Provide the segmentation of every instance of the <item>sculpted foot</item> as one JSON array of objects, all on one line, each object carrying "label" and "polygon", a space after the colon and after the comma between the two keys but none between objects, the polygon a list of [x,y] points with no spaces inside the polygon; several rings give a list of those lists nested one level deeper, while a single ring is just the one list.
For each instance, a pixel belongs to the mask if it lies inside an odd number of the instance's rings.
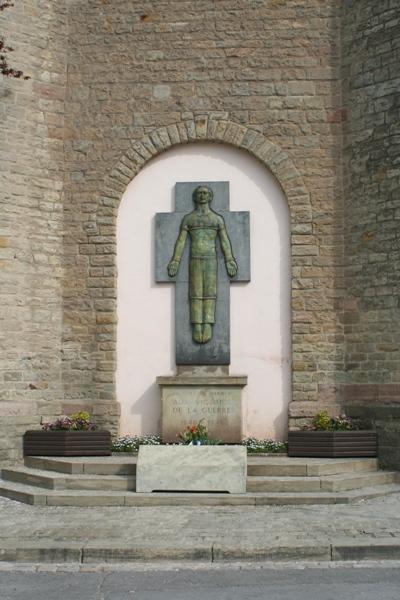
[{"label": "sculpted foot", "polygon": [[198,343],[202,343],[203,341],[202,327],[201,324],[195,324],[193,328],[193,340]]},{"label": "sculpted foot", "polygon": [[206,343],[211,340],[212,336],[212,325],[210,324],[204,324],[203,327],[202,343]]}]

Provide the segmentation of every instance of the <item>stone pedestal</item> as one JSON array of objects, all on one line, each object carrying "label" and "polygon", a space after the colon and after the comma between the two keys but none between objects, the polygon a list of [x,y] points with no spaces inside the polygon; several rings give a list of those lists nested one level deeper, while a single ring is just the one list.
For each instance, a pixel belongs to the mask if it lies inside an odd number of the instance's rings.
[{"label": "stone pedestal", "polygon": [[239,376],[229,375],[227,367],[214,368],[210,367],[180,367],[176,376],[157,377],[157,382],[161,389],[162,417],[162,437],[165,442],[176,442],[178,434],[184,431],[188,425],[195,425],[201,420],[206,424],[211,439],[217,439],[227,443],[240,443],[242,439],[242,389],[247,383],[247,376]]},{"label": "stone pedestal", "polygon": [[136,482],[136,493],[150,493],[156,491],[164,492],[168,491],[177,492],[219,492],[246,493],[247,461],[247,449],[243,446],[152,446],[140,446],[137,465]]}]

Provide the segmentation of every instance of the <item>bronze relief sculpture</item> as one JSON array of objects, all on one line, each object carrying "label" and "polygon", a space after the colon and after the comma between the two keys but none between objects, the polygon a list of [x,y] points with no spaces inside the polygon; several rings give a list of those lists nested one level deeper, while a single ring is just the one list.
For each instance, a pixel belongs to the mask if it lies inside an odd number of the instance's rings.
[{"label": "bronze relief sculpture", "polygon": [[233,254],[230,240],[226,230],[224,218],[210,208],[213,197],[213,191],[208,186],[199,186],[193,191],[194,210],[184,216],[181,222],[179,234],[175,244],[173,256],[168,265],[168,274],[171,278],[177,275],[188,235],[190,240],[189,274],[190,319],[193,329],[192,336],[195,343],[204,344],[212,340],[217,294],[217,255],[216,248],[217,238],[219,238],[225,262],[226,270],[230,278],[234,278],[237,273],[238,266]]}]

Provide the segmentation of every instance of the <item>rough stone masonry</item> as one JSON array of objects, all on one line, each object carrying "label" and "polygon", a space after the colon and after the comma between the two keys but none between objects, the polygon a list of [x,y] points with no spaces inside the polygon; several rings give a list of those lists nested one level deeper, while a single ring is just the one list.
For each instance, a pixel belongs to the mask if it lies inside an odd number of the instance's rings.
[{"label": "rough stone masonry", "polygon": [[118,413],[114,384],[116,325],[115,225],[119,201],[128,183],[150,158],[176,144],[208,140],[232,144],[252,153],[274,173],[286,193],[292,216],[292,346],[293,368],[290,426],[297,426],[323,406],[336,413],[344,403],[393,406],[400,402],[399,235],[399,62],[400,43],[398,0],[173,0],[149,0],[144,3],[103,0],[23,0],[0,15],[1,27],[14,51],[14,64],[32,77],[30,81],[3,79],[0,84],[1,180],[0,264],[1,324],[0,461],[13,461],[21,455],[21,433],[44,418],[86,406],[99,422],[117,431]]}]

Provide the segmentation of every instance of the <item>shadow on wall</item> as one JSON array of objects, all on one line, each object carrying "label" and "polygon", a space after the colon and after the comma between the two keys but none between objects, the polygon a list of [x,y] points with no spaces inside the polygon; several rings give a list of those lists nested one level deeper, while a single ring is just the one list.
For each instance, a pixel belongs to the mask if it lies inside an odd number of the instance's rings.
[{"label": "shadow on wall", "polygon": [[[141,435],[158,435],[161,430],[161,396],[158,384],[154,383],[147,388],[145,392],[136,399],[132,397],[132,402],[130,412],[131,416],[136,416],[136,420],[140,425],[139,430]],[[138,434],[138,431],[129,431],[128,433],[133,435]],[[157,424],[155,429],[155,423]]]}]

